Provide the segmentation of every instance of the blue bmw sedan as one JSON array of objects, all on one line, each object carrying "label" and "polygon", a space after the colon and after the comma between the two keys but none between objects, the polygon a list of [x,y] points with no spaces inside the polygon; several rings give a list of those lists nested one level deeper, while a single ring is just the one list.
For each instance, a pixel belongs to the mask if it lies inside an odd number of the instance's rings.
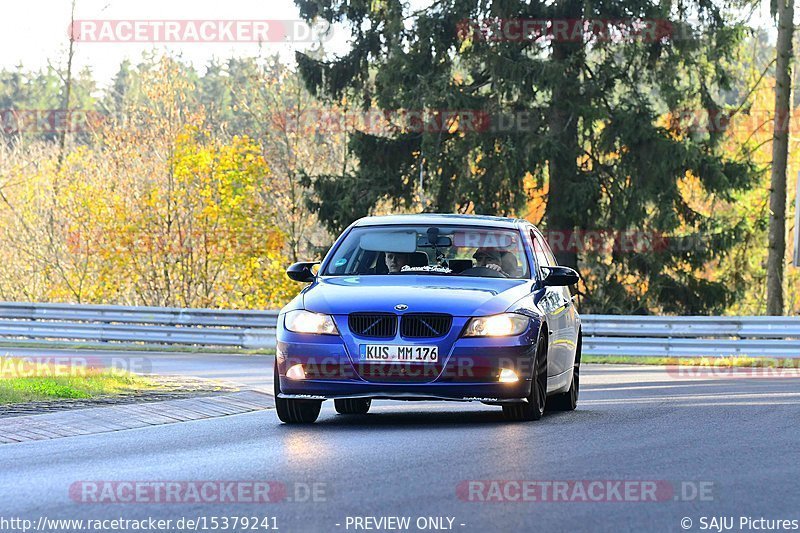
[{"label": "blue bmw sedan", "polygon": [[279,419],[286,423],[313,423],[318,417],[323,400],[332,399],[339,414],[367,414],[373,399],[477,401],[502,407],[505,418],[515,421],[538,420],[546,410],[575,410],[578,398],[581,349],[581,324],[568,287],[579,282],[578,274],[570,268],[559,266],[538,228],[524,220],[485,216],[423,214],[362,218],[344,231],[321,263],[294,263],[286,272],[291,279],[310,284],[281,311],[278,319],[276,362],[274,367],[276,408]]}]

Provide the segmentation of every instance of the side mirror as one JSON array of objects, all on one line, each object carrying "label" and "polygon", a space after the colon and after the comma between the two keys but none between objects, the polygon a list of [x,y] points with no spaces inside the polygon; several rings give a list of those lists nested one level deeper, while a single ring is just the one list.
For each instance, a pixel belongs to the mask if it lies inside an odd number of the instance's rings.
[{"label": "side mirror", "polygon": [[287,269],[286,273],[289,278],[295,281],[305,283],[314,281],[316,277],[315,273],[311,269],[319,263],[315,262],[298,262],[293,264]]},{"label": "side mirror", "polygon": [[574,270],[572,268],[560,266],[547,266],[542,268],[545,272],[545,277],[542,283],[543,286],[552,286],[556,287],[576,285],[579,282],[580,278],[579,274]]}]

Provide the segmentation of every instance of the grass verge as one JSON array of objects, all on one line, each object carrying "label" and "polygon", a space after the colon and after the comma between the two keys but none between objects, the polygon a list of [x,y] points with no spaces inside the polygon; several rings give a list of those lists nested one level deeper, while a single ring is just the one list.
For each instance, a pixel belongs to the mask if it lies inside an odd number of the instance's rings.
[{"label": "grass verge", "polygon": [[155,389],[161,386],[148,378],[117,370],[70,367],[66,365],[55,365],[38,363],[22,358],[1,357],[0,362],[0,405],[61,399],[79,399],[114,396]]},{"label": "grass verge", "polygon": [[800,362],[793,359],[769,358],[737,356],[725,357],[646,357],[624,356],[593,356],[585,355],[581,357],[581,363],[606,364],[654,365],[669,366],[695,366],[718,367],[761,367],[772,368],[797,367]]}]

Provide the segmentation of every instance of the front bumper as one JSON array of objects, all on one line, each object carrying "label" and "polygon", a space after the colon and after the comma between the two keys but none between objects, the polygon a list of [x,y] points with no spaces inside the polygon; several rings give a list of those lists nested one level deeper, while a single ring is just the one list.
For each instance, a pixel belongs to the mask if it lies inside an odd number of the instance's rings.
[{"label": "front bumper", "polygon": [[338,399],[354,399],[358,398],[415,401],[431,400],[468,402],[477,401],[490,404],[512,403],[527,402],[530,391],[531,382],[526,379],[516,391],[508,387],[502,389],[486,387],[477,390],[473,388],[466,390],[449,387],[444,389],[438,386],[433,388],[417,387],[412,391],[392,391],[384,389],[361,387],[355,392],[350,394],[339,391],[334,393],[306,393],[296,394],[280,393],[278,397],[286,399],[323,400]]},{"label": "front bumper", "polygon": [[[345,342],[342,337],[296,334],[280,328],[278,333],[277,360],[281,398],[306,399],[335,399],[358,398],[409,400],[479,401],[489,403],[521,402],[530,395],[537,330],[515,337],[491,338],[456,338],[448,346],[440,345],[440,363],[436,365],[400,363],[363,363],[351,353],[357,351],[357,344]],[[289,367],[297,364],[303,365],[307,379],[288,379],[285,374]],[[500,369],[512,369],[519,378],[516,382],[499,382]]]}]

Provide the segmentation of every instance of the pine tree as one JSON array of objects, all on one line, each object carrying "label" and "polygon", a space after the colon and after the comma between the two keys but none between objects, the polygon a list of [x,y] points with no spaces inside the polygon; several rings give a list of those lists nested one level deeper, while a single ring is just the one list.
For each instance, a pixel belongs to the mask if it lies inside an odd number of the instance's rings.
[{"label": "pine tree", "polygon": [[[386,200],[403,209],[420,208],[420,196],[428,200],[422,209],[507,215],[522,214],[528,198],[526,183],[547,191],[546,227],[552,232],[637,231],[653,236],[694,235],[694,246],[677,246],[688,240],[669,240],[665,246],[646,246],[634,253],[620,246],[605,254],[569,246],[556,250],[559,263],[579,268],[587,281],[584,309],[611,312],[707,312],[721,309],[731,300],[731,288],[702,274],[705,266],[723,255],[735,241],[736,228],[719,227],[713,218],[690,205],[684,197],[683,185],[696,182],[706,193],[724,200],[750,184],[756,171],[743,155],[723,155],[714,119],[725,112],[718,95],[733,83],[725,65],[744,34],[742,26],[726,17],[726,4],[701,0],[678,6],[644,0],[594,4],[576,0],[532,1],[441,0],[413,13],[399,0],[295,0],[304,18],[344,23],[353,33],[348,53],[328,61],[297,53],[298,66],[310,90],[322,98],[354,100],[365,110],[375,106],[392,114],[404,110],[470,110],[487,119],[489,127],[468,128],[459,120],[442,127],[405,128],[381,136],[368,131],[351,135],[350,147],[358,162],[357,170],[339,176],[317,176],[313,181],[319,218],[334,232]],[[581,31],[561,38],[545,32],[524,39],[504,39],[484,30],[496,21],[549,20],[553,29],[556,21],[622,21],[610,37]],[[699,114],[712,126],[665,118]],[[422,173],[424,192],[418,188]]]}]

